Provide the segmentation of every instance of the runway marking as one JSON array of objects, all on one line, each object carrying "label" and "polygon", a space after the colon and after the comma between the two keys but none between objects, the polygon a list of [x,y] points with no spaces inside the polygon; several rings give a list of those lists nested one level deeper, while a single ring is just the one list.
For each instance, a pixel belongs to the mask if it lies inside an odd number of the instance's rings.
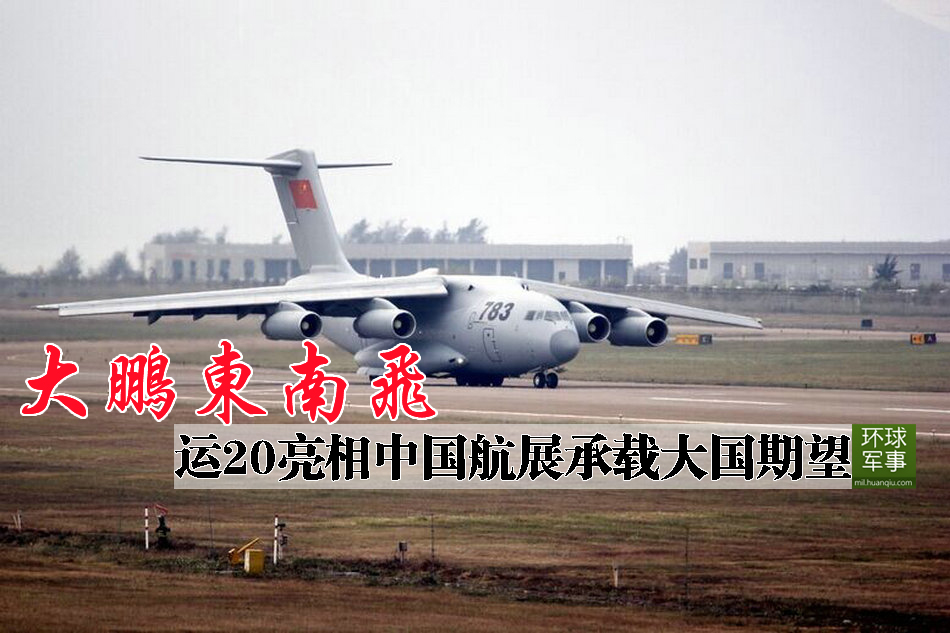
[{"label": "runway marking", "polygon": [[759,406],[786,406],[788,403],[778,402],[739,400],[717,399],[692,398],[683,397],[650,397],[651,400],[662,401],[690,402],[701,403],[726,404],[745,404]]},{"label": "runway marking", "polygon": [[[505,411],[497,411],[439,408],[439,413],[451,413],[484,416],[538,417],[574,420],[590,420],[617,423],[630,423],[681,424],[713,425],[718,426],[764,428],[762,427],[775,428],[810,430],[823,430],[839,432],[844,432],[850,430],[850,426],[825,426],[757,423],[745,423],[721,421],[693,420],[631,417],[624,415],[609,416],[578,414],[563,414]],[[370,408],[369,405],[348,405],[357,408]]]},{"label": "runway marking", "polygon": [[903,412],[926,413],[950,414],[950,410],[931,409],[923,408],[909,408],[891,407],[881,409],[885,411]]},{"label": "runway marking", "polygon": [[[764,428],[775,428],[811,431],[830,431],[840,433],[851,431],[851,425],[830,426],[773,423],[752,423],[700,420],[632,417],[619,414],[611,416],[582,414],[479,410],[439,408],[439,413],[450,413],[477,416],[502,416],[528,418],[542,418],[564,420],[588,420],[615,423],[680,424],[708,425],[759,429]],[[283,407],[283,400],[255,400],[257,404]],[[178,400],[205,402],[207,397],[179,395]],[[24,388],[0,388],[2,392],[28,393],[35,397],[34,393]],[[74,395],[101,398],[103,394],[96,392],[70,392]],[[938,433],[918,431],[917,435],[930,435],[936,437],[950,437],[950,433]],[[355,404],[348,401],[346,407],[370,410],[371,405]],[[939,411],[927,409],[928,412]]]},{"label": "runway marking", "polygon": [[[757,428],[770,427],[807,430],[822,430],[840,432],[850,430],[850,426],[823,426],[755,423],[741,423],[721,421],[631,417],[619,414],[614,416],[526,412],[438,408],[439,412],[479,416],[499,416],[558,419],[567,420],[589,420],[616,423],[691,424]],[[205,397],[179,395],[177,399],[203,402],[209,399]],[[284,401],[262,400],[255,400],[256,404],[282,406]],[[100,397],[101,393],[85,392],[71,392],[73,396]],[[371,409],[371,406],[347,402],[347,408]],[[22,392],[26,390],[0,387],[0,391],[11,391]]]}]

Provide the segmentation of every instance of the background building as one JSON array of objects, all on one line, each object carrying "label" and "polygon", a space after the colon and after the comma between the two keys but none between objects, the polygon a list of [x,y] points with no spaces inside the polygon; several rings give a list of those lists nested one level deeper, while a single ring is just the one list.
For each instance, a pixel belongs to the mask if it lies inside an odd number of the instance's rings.
[{"label": "background building", "polygon": [[950,282],[950,241],[935,242],[689,242],[688,247],[687,285],[692,286],[744,287],[767,286],[790,287],[821,285],[860,287],[871,285],[875,279],[875,266],[882,263],[888,255],[897,256],[898,280],[905,287]]},{"label": "background building", "polygon": [[[584,245],[539,245],[450,243],[400,244],[345,244],[344,249],[352,266],[359,272],[374,276],[395,276],[411,274],[427,268],[437,268],[441,273],[517,276],[558,283],[626,286],[631,279],[632,261],[632,246],[628,244]],[[144,248],[144,269],[147,280],[171,282],[250,282],[281,283],[301,273],[291,244],[226,244],[200,243],[148,243]]]}]

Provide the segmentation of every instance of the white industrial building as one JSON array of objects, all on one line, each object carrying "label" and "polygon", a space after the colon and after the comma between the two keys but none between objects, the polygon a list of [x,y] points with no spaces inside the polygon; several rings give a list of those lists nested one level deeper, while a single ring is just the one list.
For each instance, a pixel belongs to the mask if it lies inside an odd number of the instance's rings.
[{"label": "white industrial building", "polygon": [[[628,244],[578,245],[490,244],[449,243],[401,244],[344,244],[344,250],[351,264],[358,272],[383,277],[407,275],[429,268],[437,268],[441,273],[516,276],[560,283],[598,285],[625,285],[630,282],[632,269],[632,246]],[[144,248],[144,272],[149,281],[194,283],[213,282],[230,282],[281,283],[301,273],[292,246],[288,244],[226,244],[200,243],[149,243]]]},{"label": "white industrial building", "polygon": [[805,287],[813,285],[826,285],[838,287],[867,287],[875,281],[875,267],[889,255],[897,257],[898,280],[903,288],[950,282],[950,240],[935,242],[689,242],[687,280],[688,286],[723,287]]}]

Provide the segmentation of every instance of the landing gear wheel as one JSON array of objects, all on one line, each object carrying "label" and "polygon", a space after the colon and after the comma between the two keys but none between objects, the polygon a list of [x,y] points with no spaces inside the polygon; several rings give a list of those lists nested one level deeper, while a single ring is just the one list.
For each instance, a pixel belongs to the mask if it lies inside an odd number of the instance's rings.
[{"label": "landing gear wheel", "polygon": [[504,381],[504,377],[502,376],[493,376],[490,381],[490,385],[494,387],[501,387]]},{"label": "landing gear wheel", "polygon": [[461,376],[456,376],[455,379],[457,386],[468,386],[468,380]]},{"label": "landing gear wheel", "polygon": [[534,387],[540,389],[544,388],[546,385],[546,381],[544,373],[539,372],[534,375],[533,380]]},{"label": "landing gear wheel", "polygon": [[551,372],[546,375],[545,380],[546,386],[550,389],[557,389],[559,382],[559,376],[555,373]]}]

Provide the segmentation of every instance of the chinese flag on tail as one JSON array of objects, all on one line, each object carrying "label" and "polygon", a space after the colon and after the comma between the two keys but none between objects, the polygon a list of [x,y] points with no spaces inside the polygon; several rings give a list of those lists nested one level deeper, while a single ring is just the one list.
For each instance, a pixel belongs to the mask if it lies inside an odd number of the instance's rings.
[{"label": "chinese flag on tail", "polygon": [[317,207],[310,181],[308,180],[290,180],[289,184],[296,209],[316,209]]}]

